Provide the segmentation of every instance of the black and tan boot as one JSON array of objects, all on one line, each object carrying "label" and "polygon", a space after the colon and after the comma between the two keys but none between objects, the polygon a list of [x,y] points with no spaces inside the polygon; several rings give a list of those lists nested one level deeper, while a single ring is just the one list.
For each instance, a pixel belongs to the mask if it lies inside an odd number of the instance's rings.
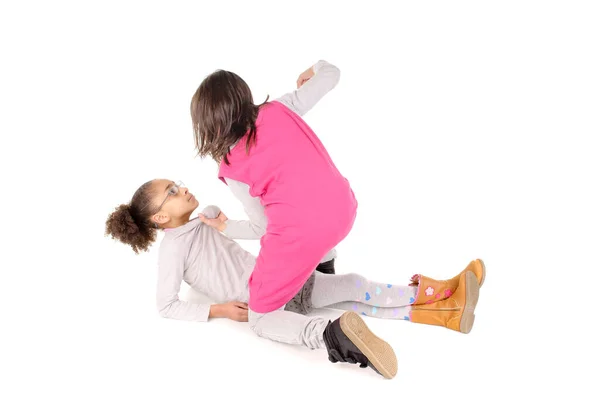
[{"label": "black and tan boot", "polygon": [[354,364],[359,363],[360,367],[364,368],[368,366],[387,379],[393,378],[397,373],[397,359],[391,346],[371,332],[361,317],[357,314],[353,312],[345,312],[341,317],[332,322],[330,321],[323,334],[324,341],[327,349],[330,361],[334,363],[339,362],[345,362]]},{"label": "black and tan boot", "polygon": [[441,326],[467,334],[471,331],[475,317],[474,312],[479,296],[479,282],[473,271],[468,271],[460,275],[458,285],[452,296],[444,300],[435,302],[430,304],[417,305],[413,306],[410,315],[410,321],[417,323]]}]

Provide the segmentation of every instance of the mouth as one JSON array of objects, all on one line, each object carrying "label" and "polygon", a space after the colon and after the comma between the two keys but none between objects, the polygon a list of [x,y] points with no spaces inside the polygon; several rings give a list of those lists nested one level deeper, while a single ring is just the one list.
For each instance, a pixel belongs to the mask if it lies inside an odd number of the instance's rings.
[{"label": "mouth", "polygon": [[189,196],[191,197],[189,199],[188,197],[188,202],[195,198],[193,194]]}]

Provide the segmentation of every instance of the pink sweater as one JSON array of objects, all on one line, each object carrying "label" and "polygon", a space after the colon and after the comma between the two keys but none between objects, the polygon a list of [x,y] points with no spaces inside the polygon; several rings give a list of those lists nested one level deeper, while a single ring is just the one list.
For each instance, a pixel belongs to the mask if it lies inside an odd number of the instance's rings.
[{"label": "pink sweater", "polygon": [[337,245],[351,230],[356,215],[357,203],[349,184],[336,167],[319,139],[301,117],[278,102],[270,102],[262,107],[257,118],[257,142],[246,154],[246,138],[239,141],[229,156],[230,166],[222,162],[218,177],[225,182],[225,177],[248,184],[252,196],[260,198],[267,218],[266,234],[261,238],[261,247],[254,270],[249,281],[250,296],[249,305],[251,310],[261,313],[273,311],[285,305],[300,289],[326,253]]}]

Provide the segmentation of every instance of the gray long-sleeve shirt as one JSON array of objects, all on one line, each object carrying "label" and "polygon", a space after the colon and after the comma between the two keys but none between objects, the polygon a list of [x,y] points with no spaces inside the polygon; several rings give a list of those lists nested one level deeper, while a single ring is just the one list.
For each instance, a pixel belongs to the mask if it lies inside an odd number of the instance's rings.
[{"label": "gray long-sleeve shirt", "polygon": [[[208,321],[211,304],[196,304],[180,300],[179,296],[182,280],[195,289],[220,303],[232,301],[248,302],[248,280],[255,264],[255,257],[229,238],[195,218],[182,226],[166,230],[160,245],[158,259],[158,283],[156,297],[158,311],[163,317],[194,321]],[[207,217],[216,217],[220,210],[215,206],[210,206],[202,211]]]},{"label": "gray long-sleeve shirt", "polygon": [[[340,69],[322,59],[313,66],[314,76],[298,89],[280,97],[275,100],[285,105],[300,116],[305,115],[321,99],[338,84],[340,77]],[[224,234],[233,239],[259,239],[265,234],[267,223],[264,208],[260,202],[260,198],[251,196],[249,192],[249,185],[232,179],[226,178],[226,182],[234,195],[242,204],[249,220],[227,220]],[[329,261],[337,255],[334,248],[321,261]]]}]

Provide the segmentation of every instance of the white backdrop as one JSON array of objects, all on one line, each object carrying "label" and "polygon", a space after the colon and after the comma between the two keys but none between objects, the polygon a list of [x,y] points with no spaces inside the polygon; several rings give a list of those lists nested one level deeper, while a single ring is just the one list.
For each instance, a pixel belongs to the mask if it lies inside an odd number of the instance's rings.
[{"label": "white backdrop", "polygon": [[[598,358],[596,315],[599,228],[600,37],[598,3],[578,1],[430,2],[189,2],[22,2],[3,2],[0,7],[1,83],[2,240],[0,356],[2,397],[58,395],[66,397],[243,396],[286,397],[370,395],[472,397],[555,392],[567,396],[590,391],[592,367],[582,363]],[[357,272],[377,281],[404,284],[414,272],[449,279],[474,258],[483,258],[489,268],[471,335],[465,335],[437,327],[368,318],[369,327],[392,344],[400,361],[399,375],[391,382],[357,366],[329,364],[325,353],[276,343],[256,337],[246,325],[224,320],[196,323],[161,319],[155,310],[156,247],[137,257],[129,248],[103,236],[105,218],[118,204],[127,202],[139,184],[153,178],[182,179],[203,205],[218,204],[230,218],[244,217],[243,210],[216,176],[216,164],[195,158],[189,108],[190,98],[203,77],[219,68],[235,71],[251,85],[256,103],[294,89],[297,76],[321,58],[341,68],[341,82],[306,117],[356,191],[360,211],[352,234],[339,246],[338,273]],[[242,242],[256,254],[257,242]]]}]

